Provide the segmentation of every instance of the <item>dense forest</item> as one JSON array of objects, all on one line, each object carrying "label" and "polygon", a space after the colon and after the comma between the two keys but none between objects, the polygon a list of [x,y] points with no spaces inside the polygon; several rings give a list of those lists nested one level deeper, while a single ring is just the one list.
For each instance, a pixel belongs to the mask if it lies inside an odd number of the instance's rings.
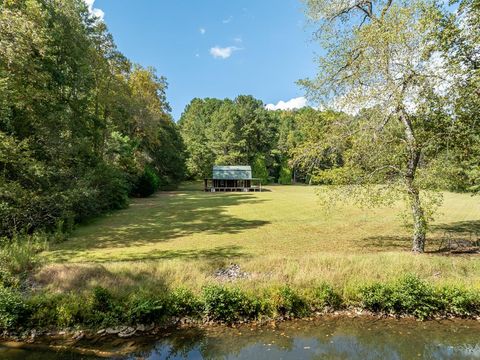
[{"label": "dense forest", "polygon": [[158,189],[173,186],[183,178],[184,169],[183,148],[179,132],[169,113],[170,109],[165,94],[167,82],[152,69],[133,64],[118,51],[113,40],[104,23],[93,17],[82,0],[0,0],[0,236],[10,236],[15,232],[31,232],[36,229],[65,228],[109,210],[126,207],[129,196],[146,196]]},{"label": "dense forest", "polygon": [[327,137],[328,125],[334,118],[348,116],[341,113],[319,111],[309,107],[288,111],[279,110],[275,111],[267,110],[263,102],[251,96],[241,95],[234,99],[193,99],[186,108],[179,121],[179,125],[187,153],[186,165],[188,176],[192,178],[210,177],[213,165],[230,165],[247,164],[252,165],[253,176],[262,179],[263,183],[274,182],[289,184],[293,182],[312,182],[315,174],[322,170],[341,165],[341,157],[337,149],[325,145],[323,139]]}]

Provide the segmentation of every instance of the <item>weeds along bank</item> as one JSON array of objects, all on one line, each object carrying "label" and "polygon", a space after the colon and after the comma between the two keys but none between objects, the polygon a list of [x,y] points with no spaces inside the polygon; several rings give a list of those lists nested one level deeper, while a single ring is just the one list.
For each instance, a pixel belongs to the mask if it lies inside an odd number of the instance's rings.
[{"label": "weeds along bank", "polygon": [[403,275],[394,280],[361,284],[347,293],[340,290],[336,285],[318,280],[317,284],[306,287],[272,284],[257,289],[241,287],[236,284],[205,283],[199,290],[176,286],[168,286],[122,291],[100,286],[61,292],[57,292],[32,286],[29,274],[37,265],[37,254],[42,244],[31,241],[21,244],[12,244],[3,248],[1,252],[0,319],[0,329],[5,336],[27,334],[30,330],[75,328],[86,329],[96,329],[120,325],[155,324],[159,325],[172,323],[172,319],[185,318],[196,321],[210,321],[224,323],[272,319],[300,318],[314,316],[327,311],[357,308],[378,314],[409,315],[423,320],[438,317],[480,317],[480,290],[459,286],[432,284],[412,274]]}]

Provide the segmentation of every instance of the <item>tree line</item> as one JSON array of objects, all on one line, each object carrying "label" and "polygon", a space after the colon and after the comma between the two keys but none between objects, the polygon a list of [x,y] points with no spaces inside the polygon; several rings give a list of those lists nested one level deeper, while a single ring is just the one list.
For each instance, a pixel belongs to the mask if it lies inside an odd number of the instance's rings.
[{"label": "tree line", "polygon": [[[320,111],[310,107],[294,110],[281,110],[273,111],[267,110],[263,102],[249,95],[241,95],[233,99],[194,99],[188,104],[179,121],[179,126],[186,150],[186,162],[187,176],[194,179],[211,177],[213,165],[251,165],[254,177],[262,179],[263,183],[274,182],[290,185],[293,181],[312,183],[316,174],[321,170],[340,165],[341,155],[330,151],[325,146],[325,138],[328,124],[334,119],[347,115],[330,111]],[[316,153],[311,153],[309,144],[316,144],[317,149]]]},{"label": "tree line", "polygon": [[158,189],[173,186],[184,177],[184,155],[182,141],[176,125],[172,119],[165,93],[167,86],[165,78],[157,75],[154,69],[135,65],[119,52],[104,23],[92,16],[83,0],[0,0],[0,236],[10,236],[16,232],[30,232],[41,229],[49,230],[59,227],[64,228],[107,211],[126,207],[129,196],[146,196]]}]

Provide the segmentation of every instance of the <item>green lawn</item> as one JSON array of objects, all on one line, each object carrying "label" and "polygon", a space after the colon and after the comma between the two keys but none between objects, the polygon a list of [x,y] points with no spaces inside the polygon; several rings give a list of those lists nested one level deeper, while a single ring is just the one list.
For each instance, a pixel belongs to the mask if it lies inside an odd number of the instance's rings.
[{"label": "green lawn", "polygon": [[410,253],[409,230],[403,224],[399,215],[402,205],[391,208],[361,209],[351,205],[339,206],[327,212],[323,210],[317,200],[314,187],[300,186],[271,186],[263,193],[205,193],[199,190],[199,184],[186,184],[176,192],[159,193],[149,199],[135,199],[129,208],[104,217],[77,229],[68,241],[51,247],[44,255],[46,264],[37,275],[38,280],[53,288],[62,290],[99,284],[127,288],[183,285],[197,289],[208,281],[216,281],[210,276],[216,268],[232,262],[240,264],[244,270],[252,273],[251,279],[239,281],[239,286],[254,287],[288,283],[302,287],[325,280],[347,292],[353,287],[375,280],[388,280],[406,272],[414,272],[434,282],[463,284],[480,288],[480,258],[476,255],[447,256],[436,252],[439,240],[447,230],[459,237],[465,237],[471,232],[480,231],[480,198],[464,194],[445,193],[443,205],[429,235],[428,254],[418,256]]}]

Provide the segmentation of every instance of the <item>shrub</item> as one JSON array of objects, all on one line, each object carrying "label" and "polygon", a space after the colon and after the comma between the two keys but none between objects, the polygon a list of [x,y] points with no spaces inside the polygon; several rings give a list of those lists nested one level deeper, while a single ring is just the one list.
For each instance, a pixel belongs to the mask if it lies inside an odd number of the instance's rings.
[{"label": "shrub", "polygon": [[467,317],[468,316],[476,316],[480,314],[480,295],[478,292],[468,291],[468,290],[451,287],[444,287],[438,291],[438,296],[442,304],[443,309],[445,313],[457,316]]},{"label": "shrub", "polygon": [[104,164],[99,164],[96,168],[92,169],[81,177],[73,185],[64,195],[66,201],[69,205],[68,213],[64,214],[64,218],[67,224],[72,224],[72,217],[77,222],[83,222],[101,214],[107,211],[125,208],[128,204],[128,194],[130,189],[125,176],[121,171],[111,166]]},{"label": "shrub", "polygon": [[429,318],[439,311],[440,307],[439,299],[436,295],[434,290],[431,286],[414,275],[409,274],[402,278],[395,284],[393,293],[394,311],[397,313],[401,313],[410,314],[421,319]]},{"label": "shrub", "polygon": [[202,306],[202,302],[189,290],[184,288],[180,288],[173,291],[170,296],[170,307],[169,311],[170,315],[175,316],[191,316],[196,317],[201,314]]},{"label": "shrub", "polygon": [[310,310],[307,303],[305,299],[295,292],[291,287],[286,286],[281,288],[278,293],[276,304],[276,309],[278,313],[284,316],[291,317],[300,317],[305,316],[309,314]]},{"label": "shrub", "polygon": [[84,322],[94,325],[102,325],[106,326],[120,323],[124,320],[125,314],[119,303],[107,289],[100,287],[95,287],[87,300],[88,307],[84,315],[85,317]]},{"label": "shrub", "polygon": [[46,248],[48,239],[44,233],[36,233],[32,235],[23,235],[15,234],[12,240],[4,240],[0,248],[0,262],[2,265],[3,270],[16,275],[22,275],[29,271],[33,270],[39,263],[38,253]]},{"label": "shrub", "polygon": [[135,294],[131,297],[127,303],[127,321],[134,324],[137,323],[143,323],[141,324],[156,322],[160,320],[168,314],[168,304],[166,300],[162,299],[154,298],[148,295],[146,295],[139,293],[141,294]]},{"label": "shrub", "polygon": [[147,197],[153,194],[159,188],[160,182],[159,177],[154,169],[149,166],[147,166],[136,182],[132,191],[132,195],[139,197]]},{"label": "shrub", "polygon": [[0,287],[0,330],[8,330],[16,328],[22,324],[24,319],[27,314],[27,307],[23,299],[20,294],[16,291],[11,289]]},{"label": "shrub", "polygon": [[[128,194],[130,189],[125,176],[121,171],[112,166],[105,164],[100,164],[94,171],[90,180],[90,188],[97,189],[97,198],[94,200],[99,210],[99,214],[111,210],[122,209],[128,206]],[[75,207],[71,210],[75,211]]]},{"label": "shrub", "polygon": [[360,290],[361,297],[364,308],[374,312],[389,312],[393,309],[392,288],[387,285],[379,283],[375,283],[365,287]]},{"label": "shrub", "polygon": [[329,307],[333,309],[337,309],[341,307],[342,303],[342,299],[340,295],[336,293],[332,286],[324,283],[320,286],[313,289],[313,306],[317,309],[323,309]]},{"label": "shrub", "polygon": [[77,294],[70,294],[67,296],[63,296],[58,298],[57,304],[55,308],[55,322],[57,326],[64,327],[69,327],[87,322],[88,322],[88,316],[89,312],[88,305],[86,305],[85,300],[82,296],[78,296]]},{"label": "shrub", "polygon": [[28,320],[28,326],[34,328],[42,327],[43,328],[48,327],[53,325],[57,325],[58,321],[58,307],[64,300],[64,296],[57,294],[40,293],[26,299],[27,305],[31,312],[30,317]]},{"label": "shrub", "polygon": [[292,170],[289,168],[287,163],[285,162],[283,162],[281,166],[279,176],[278,183],[284,185],[290,185],[292,182]]},{"label": "shrub", "polygon": [[360,290],[363,304],[365,308],[375,312],[383,312],[395,314],[405,314],[412,315],[420,319],[426,319],[441,311],[442,305],[434,289],[434,288],[414,275],[408,274],[394,283],[386,284],[376,283]]},{"label": "shrub", "polygon": [[209,319],[228,322],[233,322],[242,319],[252,319],[256,318],[260,315],[262,308],[262,304],[260,300],[252,296],[249,296],[236,288],[229,288],[216,285],[210,285],[203,288],[202,296],[204,304],[204,310],[205,314]]},{"label": "shrub", "polygon": [[4,269],[4,264],[0,264],[0,287],[9,288],[18,288],[20,284],[20,283],[19,279],[11,274],[12,273],[5,268]]}]

